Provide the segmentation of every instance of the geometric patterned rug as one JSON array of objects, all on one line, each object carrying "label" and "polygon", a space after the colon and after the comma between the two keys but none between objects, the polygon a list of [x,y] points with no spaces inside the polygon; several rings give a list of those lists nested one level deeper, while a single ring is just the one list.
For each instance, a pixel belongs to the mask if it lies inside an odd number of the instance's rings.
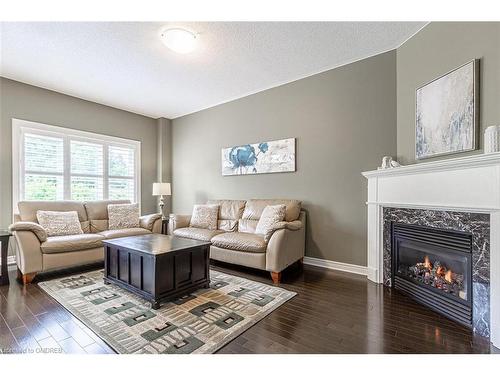
[{"label": "geometric patterned rug", "polygon": [[215,271],[210,271],[210,288],[202,289],[173,301],[163,303],[158,311],[151,309],[149,302],[117,286],[103,284],[103,271],[99,270],[73,276],[37,283],[40,287],[94,332],[118,353],[127,354],[137,353],[172,354],[201,353],[213,353],[245,331],[296,294],[287,290]]}]

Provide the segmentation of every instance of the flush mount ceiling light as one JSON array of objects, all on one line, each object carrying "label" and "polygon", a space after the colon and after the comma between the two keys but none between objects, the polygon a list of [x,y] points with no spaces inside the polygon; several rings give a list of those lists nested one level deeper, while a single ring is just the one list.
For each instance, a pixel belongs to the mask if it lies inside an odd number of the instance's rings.
[{"label": "flush mount ceiling light", "polygon": [[170,29],[165,29],[161,32],[160,37],[162,41],[167,47],[175,52],[179,53],[184,54],[191,52],[195,49],[197,41],[197,35],[187,30],[180,28],[168,28]]}]

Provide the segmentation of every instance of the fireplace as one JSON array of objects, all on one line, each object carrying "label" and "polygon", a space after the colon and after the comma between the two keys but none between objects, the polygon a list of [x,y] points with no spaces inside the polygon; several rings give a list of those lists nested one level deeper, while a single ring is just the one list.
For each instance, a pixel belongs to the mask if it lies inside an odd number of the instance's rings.
[{"label": "fireplace", "polygon": [[[371,281],[391,287],[394,281],[392,253],[392,223],[415,225],[472,234],[472,254],[470,263],[472,270],[467,266],[463,280],[467,280],[467,272],[472,273],[472,291],[466,281],[465,300],[459,296],[459,300],[428,287],[424,291],[457,306],[458,310],[468,310],[468,306],[472,301],[472,329],[475,334],[489,338],[496,347],[500,348],[500,194],[500,152],[432,161],[394,168],[362,172],[367,179],[367,276]],[[425,287],[399,274],[397,278],[412,289]],[[463,273],[459,270],[453,270],[454,265],[446,265],[456,273]],[[425,259],[412,259],[417,263],[425,263]],[[432,264],[431,255],[427,256]]]},{"label": "fireplace", "polygon": [[472,237],[471,233],[452,230],[448,230],[412,224],[406,224],[391,222],[391,229],[392,250],[391,281],[392,287],[401,291],[408,295],[418,302],[447,317],[472,328]]}]

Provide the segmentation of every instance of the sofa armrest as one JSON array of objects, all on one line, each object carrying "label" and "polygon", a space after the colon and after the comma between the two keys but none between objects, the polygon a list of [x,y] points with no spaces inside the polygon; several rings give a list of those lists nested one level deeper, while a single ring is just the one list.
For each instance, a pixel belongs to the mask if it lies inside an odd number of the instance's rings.
[{"label": "sofa armrest", "polygon": [[15,243],[14,245],[16,254],[16,261],[18,269],[22,272],[23,275],[28,274],[35,273],[43,270],[42,253],[40,248],[41,242],[34,232],[29,230],[17,230],[13,231]]},{"label": "sofa armrest", "polygon": [[299,230],[303,228],[303,222],[299,220],[294,220],[296,221],[286,222],[285,223],[285,229],[295,231]]},{"label": "sofa armrest", "polygon": [[282,221],[275,223],[265,235],[265,241],[268,242],[272,236],[275,231],[282,229],[287,229],[292,231],[296,231],[301,229],[303,226],[302,222],[300,220],[296,220],[290,222]]},{"label": "sofa armrest", "polygon": [[21,231],[29,231],[34,233],[40,242],[45,242],[47,239],[47,234],[45,230],[42,226],[34,222],[20,221],[10,225],[8,229],[12,232]]},{"label": "sofa armrest", "polygon": [[267,248],[266,255],[266,270],[273,272],[280,272],[290,265],[303,258],[305,254],[305,236],[306,216],[304,211],[301,211],[298,220],[291,222],[281,222],[281,228],[275,230],[270,237]]},{"label": "sofa armrest", "polygon": [[169,218],[168,229],[168,234],[172,234],[174,230],[178,229],[179,228],[188,227],[190,223],[191,217],[191,215],[170,214]]},{"label": "sofa armrest", "polygon": [[153,213],[153,214],[144,215],[140,217],[140,226],[145,229],[152,231],[157,220],[161,220],[161,214],[157,213]]}]

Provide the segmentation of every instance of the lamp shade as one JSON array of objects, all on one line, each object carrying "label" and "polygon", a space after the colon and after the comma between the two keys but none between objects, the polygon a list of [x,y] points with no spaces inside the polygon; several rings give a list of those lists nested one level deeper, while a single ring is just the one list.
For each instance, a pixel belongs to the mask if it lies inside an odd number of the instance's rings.
[{"label": "lamp shade", "polygon": [[153,190],[152,195],[155,196],[166,195],[170,196],[171,194],[171,187],[170,183],[153,183]]}]

